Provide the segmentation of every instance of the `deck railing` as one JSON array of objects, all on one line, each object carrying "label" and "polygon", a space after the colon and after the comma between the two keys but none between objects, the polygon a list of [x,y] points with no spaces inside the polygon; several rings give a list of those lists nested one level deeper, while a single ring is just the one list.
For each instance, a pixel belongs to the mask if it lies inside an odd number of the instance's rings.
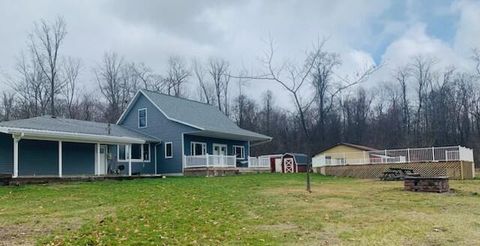
[{"label": "deck railing", "polygon": [[189,156],[185,156],[185,168],[209,167],[224,167],[232,168],[236,167],[236,156],[218,155],[212,155],[206,154],[208,155]]},{"label": "deck railing", "polygon": [[344,165],[375,164],[402,163],[427,162],[448,161],[473,161],[473,150],[460,146],[448,146],[446,147],[411,148],[405,149],[377,150],[373,151],[352,152],[334,153],[330,153],[318,156],[313,158],[313,166]]},{"label": "deck railing", "polygon": [[269,161],[268,159],[262,158],[252,157],[248,157],[248,168],[270,168]]}]

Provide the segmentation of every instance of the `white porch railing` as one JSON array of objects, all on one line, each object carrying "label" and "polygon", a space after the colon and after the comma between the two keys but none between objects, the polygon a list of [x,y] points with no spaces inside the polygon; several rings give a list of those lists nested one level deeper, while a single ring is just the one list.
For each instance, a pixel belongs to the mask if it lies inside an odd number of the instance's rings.
[{"label": "white porch railing", "polygon": [[380,150],[370,151],[354,152],[334,153],[330,153],[314,157],[312,161],[314,167],[333,165],[348,165],[371,164],[401,163],[424,162],[451,161],[473,161],[473,150],[460,146],[450,146],[446,147],[411,148],[405,149]]},{"label": "white porch railing", "polygon": [[232,168],[236,167],[236,157],[234,156],[218,155],[210,155],[206,154],[208,155],[190,156],[185,156],[185,168],[211,167],[227,167]]},{"label": "white porch railing", "polygon": [[265,168],[269,169],[270,167],[269,159],[267,158],[266,158],[248,157],[248,168]]}]

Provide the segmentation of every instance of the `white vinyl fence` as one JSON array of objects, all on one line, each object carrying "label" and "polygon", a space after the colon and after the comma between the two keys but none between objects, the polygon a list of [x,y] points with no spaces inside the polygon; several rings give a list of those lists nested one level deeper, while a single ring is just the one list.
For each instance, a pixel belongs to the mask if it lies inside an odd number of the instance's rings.
[{"label": "white vinyl fence", "polygon": [[354,152],[331,153],[315,156],[312,161],[314,167],[333,165],[345,165],[368,164],[402,163],[423,162],[452,161],[469,161],[473,162],[473,150],[460,146],[450,146],[446,147],[411,148],[405,149],[379,150],[372,151]]}]

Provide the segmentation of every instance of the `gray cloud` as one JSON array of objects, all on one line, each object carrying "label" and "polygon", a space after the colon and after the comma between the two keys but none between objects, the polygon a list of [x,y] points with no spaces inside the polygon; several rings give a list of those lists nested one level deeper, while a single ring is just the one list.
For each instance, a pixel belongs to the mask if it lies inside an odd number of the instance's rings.
[{"label": "gray cloud", "polygon": [[[82,81],[86,87],[96,88],[90,75],[91,68],[98,62],[105,51],[116,51],[130,61],[144,62],[158,72],[163,72],[169,55],[180,55],[189,60],[195,57],[206,60],[211,56],[219,56],[230,60],[233,69],[238,70],[244,67],[256,72],[261,71],[261,65],[258,61],[266,47],[264,40],[270,36],[275,39],[277,47],[277,57],[279,61],[286,59],[295,62],[301,61],[305,51],[320,37],[330,37],[326,48],[342,54],[344,65],[339,72],[343,74],[354,73],[364,61],[374,62],[372,57],[384,57],[394,66],[396,60],[406,60],[405,54],[432,49],[440,56],[447,54],[448,59],[460,51],[470,49],[465,47],[478,40],[480,24],[470,22],[476,19],[474,10],[480,7],[469,1],[460,1],[451,8],[462,17],[458,27],[459,32],[454,39],[453,48],[430,37],[428,33],[418,32],[426,37],[414,38],[409,36],[414,28],[425,23],[419,23],[414,13],[406,13],[404,19],[390,18],[386,12],[405,11],[409,10],[392,10],[391,0],[360,1],[356,0],[332,1],[290,1],[267,0],[224,1],[214,0],[198,1],[194,0],[168,1],[140,0],[58,1],[54,0],[32,1],[22,0],[16,1],[0,0],[0,70],[12,74],[16,56],[26,47],[27,34],[32,28],[32,22],[41,18],[52,19],[58,15],[65,16],[69,33],[65,42],[64,55],[82,58],[84,66]],[[258,98],[265,89],[273,89],[278,95],[280,103],[288,104],[289,100],[276,85],[251,80],[247,93]],[[462,55],[454,59],[469,59]],[[400,46],[405,52],[394,50]],[[387,51],[387,54],[372,54]],[[391,43],[382,45],[387,40]]]}]

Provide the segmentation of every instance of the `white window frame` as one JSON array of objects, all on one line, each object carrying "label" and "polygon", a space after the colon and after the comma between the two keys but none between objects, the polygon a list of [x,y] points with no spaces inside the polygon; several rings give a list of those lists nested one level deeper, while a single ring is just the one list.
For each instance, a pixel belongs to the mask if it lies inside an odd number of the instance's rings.
[{"label": "white window frame", "polygon": [[[165,159],[169,159],[173,158],[173,142],[165,142],[164,147],[164,155]],[[170,156],[167,156],[167,145],[170,145],[171,151]]]},{"label": "white window frame", "polygon": [[[131,151],[131,148],[129,148],[128,149],[127,144],[118,144],[117,147],[117,161],[120,162],[129,162],[129,161],[128,157]],[[144,144],[139,144],[141,147],[141,158],[139,159],[131,159],[132,162],[144,162],[143,158],[144,150],[143,148]],[[119,150],[121,145],[125,146],[125,160],[120,159]],[[149,156],[150,160],[149,160],[145,162],[150,162],[151,159],[151,152],[150,153],[149,151]],[[130,146],[133,146],[135,144],[130,144]],[[148,143],[149,149],[151,151],[150,147],[150,146]]]},{"label": "white window frame", "polygon": [[216,146],[220,147],[220,148],[224,147],[225,149],[225,155],[223,156],[228,156],[228,145],[224,144],[222,144],[214,143],[212,146],[212,155],[214,155],[214,151]]},{"label": "white window frame", "polygon": [[[148,125],[148,112],[147,108],[140,108],[139,110],[138,108],[137,115],[137,122],[138,128],[146,128]],[[140,111],[145,111],[145,126],[140,126]]]},{"label": "white window frame", "polygon": [[[128,144],[118,144],[117,147],[117,161],[120,162],[128,162],[128,150],[129,152],[127,145]],[[125,159],[120,159],[120,146],[123,146],[125,149]]]},{"label": "white window frame", "polygon": [[[146,143],[142,145],[142,155],[143,162],[151,162],[151,148],[150,143]],[[145,151],[144,146],[147,145],[148,147],[148,160],[146,160],[143,158],[144,156],[144,149]]]},{"label": "white window frame", "polygon": [[240,157],[235,157],[238,159],[245,159],[246,155],[245,154],[245,146],[241,145],[233,145],[233,152],[234,156],[237,156],[236,150],[237,148],[241,148],[242,149]]},{"label": "white window frame", "polygon": [[190,154],[191,156],[195,156],[195,152],[194,154],[195,149],[194,145],[198,144],[202,145],[202,152],[204,152],[200,155],[206,155],[208,153],[207,150],[207,144],[204,142],[196,142],[192,141],[190,144]]}]

